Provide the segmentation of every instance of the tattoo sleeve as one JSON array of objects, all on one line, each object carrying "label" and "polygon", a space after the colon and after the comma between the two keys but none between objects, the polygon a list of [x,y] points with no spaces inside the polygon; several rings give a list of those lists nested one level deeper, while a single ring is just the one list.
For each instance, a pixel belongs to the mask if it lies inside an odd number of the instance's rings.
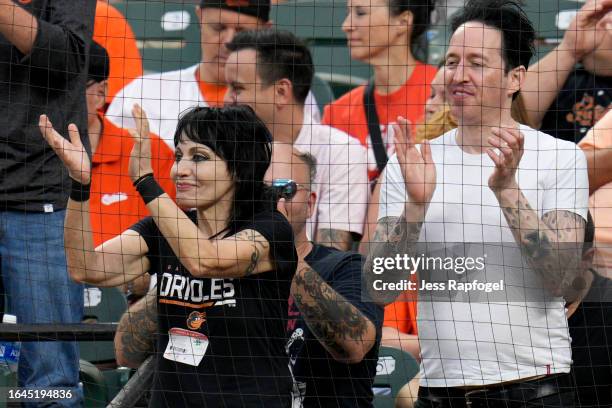
[{"label": "tattoo sleeve", "polygon": [[338,293],[328,284],[308,264],[301,262],[292,284],[292,295],[307,325],[319,341],[332,356],[339,361],[351,363],[359,362],[367,353],[375,343],[376,331],[374,324],[346,299]]},{"label": "tattoo sleeve", "polygon": [[154,353],[155,349],[155,341],[158,327],[157,322],[157,288],[152,288],[147,295],[134,304],[122,317],[118,326],[115,338],[115,346],[118,363],[125,366],[136,368],[150,355]]},{"label": "tattoo sleeve", "polygon": [[354,241],[352,233],[348,231],[339,230],[331,229],[321,229],[317,231],[317,237],[316,242],[323,245],[335,248],[344,251],[352,250],[351,249]]},{"label": "tattoo sleeve", "polygon": [[[380,290],[375,290],[375,282],[379,280],[385,283],[396,283],[408,277],[409,271],[395,269],[386,271],[381,274],[374,273],[374,263],[376,259],[394,257],[398,254],[406,254],[410,257],[415,255],[415,246],[419,238],[423,221],[407,222],[405,214],[411,209],[407,206],[404,214],[400,217],[386,217],[379,220],[374,235],[370,244],[370,248],[364,268],[364,283],[371,298],[375,302],[379,304],[388,304],[393,302],[402,292],[388,289]],[[417,209],[417,211],[422,211],[422,209]]]},{"label": "tattoo sleeve", "polygon": [[516,241],[520,245],[527,260],[535,272],[539,274],[545,287],[555,296],[565,296],[571,289],[580,272],[580,265],[585,226],[585,220],[578,215],[569,211],[552,211],[545,214],[541,219],[520,190],[514,190],[509,193],[503,193],[498,197],[504,215]]}]

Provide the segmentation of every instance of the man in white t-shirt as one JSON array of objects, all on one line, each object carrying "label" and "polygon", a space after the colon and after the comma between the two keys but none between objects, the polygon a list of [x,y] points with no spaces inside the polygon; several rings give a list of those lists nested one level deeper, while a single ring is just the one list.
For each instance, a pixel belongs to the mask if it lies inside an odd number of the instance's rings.
[{"label": "man in white t-shirt", "polygon": [[[145,75],[132,81],[115,96],[106,113],[106,117],[119,128],[135,128],[131,113],[134,104],[138,102],[147,114],[152,132],[160,136],[170,147],[174,148],[173,139],[180,114],[192,106],[222,106],[225,90],[224,68],[229,52],[226,47],[236,33],[247,30],[256,30],[269,27],[273,24],[269,19],[271,5],[269,0],[201,0],[195,10],[200,24],[202,60],[198,64],[179,70]],[[305,113],[318,121],[320,114],[314,96],[310,93],[305,104]]]},{"label": "man in white t-shirt", "polygon": [[[230,51],[225,70],[228,89],[225,99],[228,104],[248,104],[270,129],[275,143],[291,144],[300,151],[312,154],[317,160],[317,174],[314,185],[317,201],[307,227],[308,238],[321,244],[335,247],[342,250],[350,249],[354,240],[359,239],[363,231],[368,195],[367,164],[366,150],[355,139],[336,129],[313,122],[304,112],[304,102],[309,91],[314,71],[311,54],[307,47],[291,33],[268,29],[264,30],[238,33],[227,46]],[[293,160],[291,155],[286,160]]]},{"label": "man in white t-shirt", "polygon": [[[588,206],[588,177],[584,155],[574,144],[556,139],[514,121],[511,116],[511,102],[520,90],[533,49],[534,29],[517,2],[472,0],[452,19],[452,34],[445,60],[445,87],[452,114],[458,121],[458,128],[417,148],[404,119],[396,129],[396,155],[390,159],[383,175],[378,226],[364,271],[367,288],[379,304],[392,302],[401,291],[411,272],[418,271],[418,327],[422,361],[418,407],[524,407],[527,400],[535,406],[562,407],[573,406],[573,391],[570,379],[571,351],[564,303],[575,295],[572,287],[580,283],[580,252]],[[406,266],[402,259],[404,254],[421,263],[419,267]],[[512,30],[520,26],[520,36]]]}]

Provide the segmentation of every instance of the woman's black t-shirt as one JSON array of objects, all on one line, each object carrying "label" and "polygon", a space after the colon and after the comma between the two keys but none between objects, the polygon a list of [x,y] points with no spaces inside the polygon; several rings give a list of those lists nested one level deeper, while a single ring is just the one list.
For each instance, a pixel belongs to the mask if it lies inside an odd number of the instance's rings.
[{"label": "woman's black t-shirt", "polygon": [[[291,226],[282,214],[270,211],[256,214],[252,221],[244,223],[226,235],[232,235],[242,230],[253,229],[265,237],[270,244],[270,253],[276,268],[272,271],[253,275],[245,278],[201,279],[193,277],[179,261],[151,217],[145,218],[130,228],[143,236],[149,248],[148,257],[151,263],[150,274],[157,274],[158,314],[157,368],[153,386],[151,406],[156,407],[196,406],[201,407],[289,407],[292,382],[288,367],[288,358],[285,352],[285,333],[290,287],[297,265],[297,258]],[[187,214],[197,224],[195,211]]]}]

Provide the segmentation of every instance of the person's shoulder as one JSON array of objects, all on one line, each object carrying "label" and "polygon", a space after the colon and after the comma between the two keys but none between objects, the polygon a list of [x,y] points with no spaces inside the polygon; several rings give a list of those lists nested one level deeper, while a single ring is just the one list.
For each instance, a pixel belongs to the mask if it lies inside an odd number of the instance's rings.
[{"label": "person's shoulder", "polygon": [[186,68],[176,70],[160,72],[156,72],[143,75],[135,79],[123,88],[122,92],[125,94],[127,90],[132,91],[140,90],[141,92],[152,91],[159,88],[146,86],[154,82],[158,83],[163,82],[163,86],[173,85],[178,86],[181,81],[190,81],[195,82],[195,71],[198,66],[191,66]]},{"label": "person's shoulder", "polygon": [[136,232],[141,235],[144,239],[148,241],[153,239],[157,239],[161,237],[161,234],[152,216],[148,216],[141,219],[131,226],[128,229]]},{"label": "person's shoulder", "polygon": [[275,209],[271,210],[266,209],[253,214],[252,218],[241,225],[238,230],[254,229],[256,230],[274,231],[274,234],[278,233],[282,233],[285,231],[292,231],[290,223],[285,216]]},{"label": "person's shoulder", "polygon": [[[189,67],[176,70],[147,74],[141,77],[144,82],[149,81],[185,81],[196,82],[195,73],[197,68],[197,64]],[[169,83],[164,82],[165,86],[167,84]]]},{"label": "person's shoulder", "polygon": [[340,272],[345,268],[352,266],[354,270],[361,271],[361,267],[365,259],[360,253],[353,251],[343,251],[330,247],[318,244],[314,244],[312,253],[314,260],[320,265],[327,268],[329,273]]},{"label": "person's shoulder", "polygon": [[530,127],[526,125],[520,124],[520,130],[524,137],[524,148],[526,152],[536,152],[543,153],[548,152],[552,155],[557,151],[574,151],[579,148],[575,143],[558,138],[555,137],[544,132]]},{"label": "person's shoulder", "polygon": [[358,139],[350,135],[344,131],[328,125],[322,124],[312,124],[312,142],[316,144],[322,143],[330,147],[337,147],[335,146],[350,148],[359,148],[365,150],[365,149]]},{"label": "person's shoulder", "polygon": [[[353,107],[357,106],[360,107],[363,105],[363,101],[365,89],[366,85],[362,85],[357,87],[346,93],[325,107],[328,112],[334,115],[340,115],[344,114],[348,116],[349,114],[349,107]],[[332,121],[338,118],[332,117]]]}]

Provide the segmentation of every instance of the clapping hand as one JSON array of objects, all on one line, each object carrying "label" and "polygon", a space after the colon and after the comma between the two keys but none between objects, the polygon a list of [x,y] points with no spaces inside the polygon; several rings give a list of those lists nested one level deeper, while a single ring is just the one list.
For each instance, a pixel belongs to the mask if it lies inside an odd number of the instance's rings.
[{"label": "clapping hand", "polygon": [[153,173],[151,162],[151,150],[150,129],[148,119],[146,114],[138,104],[135,104],[132,110],[132,114],[136,124],[136,129],[127,129],[134,140],[134,145],[131,152],[129,164],[129,174],[132,180],[135,181],[145,174]]},{"label": "clapping hand", "polygon": [[513,128],[492,128],[492,135],[488,139],[489,144],[500,151],[498,155],[492,148],[487,149],[486,152],[495,164],[495,169],[488,181],[489,186],[494,192],[498,192],[504,189],[516,187],[516,180],[515,176],[521,159],[524,152],[524,136],[519,129]]},{"label": "clapping hand", "polygon": [[436,168],[432,156],[431,148],[428,141],[424,141],[420,151],[416,146],[415,135],[412,134],[409,122],[402,117],[398,117],[398,124],[393,126],[395,137],[395,144],[397,156],[404,180],[406,190],[411,202],[420,205],[427,206],[430,202],[436,187]]},{"label": "clapping hand", "polygon": [[66,167],[72,179],[84,185],[89,185],[91,181],[91,162],[83,145],[81,139],[77,126],[73,124],[68,125],[69,141],[55,130],[49,118],[45,115],[41,115],[39,119],[39,128],[43,137],[61,160]]}]

